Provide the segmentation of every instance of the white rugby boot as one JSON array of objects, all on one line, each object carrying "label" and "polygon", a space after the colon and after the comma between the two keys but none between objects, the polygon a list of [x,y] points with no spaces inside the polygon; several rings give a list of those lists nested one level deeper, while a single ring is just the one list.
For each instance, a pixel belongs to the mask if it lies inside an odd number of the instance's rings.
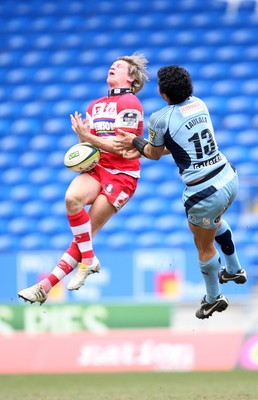
[{"label": "white rugby boot", "polygon": [[27,301],[31,302],[29,303],[39,302],[41,306],[47,299],[47,294],[44,289],[40,284],[36,284],[28,288],[22,290],[18,292],[18,297],[22,298],[25,302]]},{"label": "white rugby boot", "polygon": [[84,283],[87,277],[91,274],[95,273],[99,273],[100,269],[100,263],[96,256],[93,259],[93,264],[89,266],[83,263],[78,263],[79,267],[77,271],[73,277],[72,277],[67,286],[68,291],[69,290],[78,290]]}]

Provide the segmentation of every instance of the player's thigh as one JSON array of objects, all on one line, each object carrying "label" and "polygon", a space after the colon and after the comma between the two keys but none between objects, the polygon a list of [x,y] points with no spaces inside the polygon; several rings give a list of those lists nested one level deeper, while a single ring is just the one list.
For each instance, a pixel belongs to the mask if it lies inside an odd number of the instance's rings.
[{"label": "player's thigh", "polygon": [[218,228],[208,229],[204,228],[200,226],[195,225],[188,221],[188,224],[190,229],[194,236],[196,244],[198,248],[204,248],[210,246],[214,241],[217,229]]},{"label": "player's thigh", "polygon": [[92,231],[93,237],[105,224],[116,212],[116,208],[110,203],[105,195],[101,194],[96,198],[96,199],[90,208],[89,213],[91,221],[92,227]]},{"label": "player's thigh", "polygon": [[68,188],[66,192],[66,201],[69,201],[69,199],[76,199],[86,205],[92,204],[99,194],[101,189],[101,185],[99,181],[98,181],[87,173],[83,173],[76,176],[71,183]]}]

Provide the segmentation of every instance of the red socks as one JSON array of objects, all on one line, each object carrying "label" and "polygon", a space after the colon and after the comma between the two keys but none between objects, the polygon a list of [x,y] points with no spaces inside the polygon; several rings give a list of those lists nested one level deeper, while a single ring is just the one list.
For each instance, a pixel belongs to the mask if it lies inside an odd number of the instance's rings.
[{"label": "red socks", "polygon": [[82,260],[86,259],[90,259],[94,257],[94,253],[92,245],[92,237],[91,222],[89,217],[84,208],[80,212],[74,215],[68,215],[68,219],[73,235],[81,253]]},{"label": "red socks", "polygon": [[73,241],[70,246],[63,255],[53,270],[50,275],[40,281],[39,284],[43,286],[44,290],[48,293],[53,286],[54,286],[74,269],[81,260],[81,254],[77,244]]}]

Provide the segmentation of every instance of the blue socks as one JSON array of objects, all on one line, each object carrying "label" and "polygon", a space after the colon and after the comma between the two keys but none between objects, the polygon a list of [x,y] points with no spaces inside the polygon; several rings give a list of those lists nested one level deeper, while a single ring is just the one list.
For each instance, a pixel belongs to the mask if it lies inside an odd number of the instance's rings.
[{"label": "blue socks", "polygon": [[216,254],[209,260],[205,262],[199,261],[200,268],[205,282],[206,288],[206,301],[209,303],[214,303],[216,299],[221,293],[220,286],[218,278],[218,274],[220,267],[220,256],[218,252],[216,250]]},{"label": "blue socks", "polygon": [[226,221],[222,219],[222,223],[221,225],[217,231],[215,239],[216,242],[219,246],[225,258],[226,264],[226,271],[231,274],[234,274],[238,272],[241,268],[240,262],[239,262],[235,247],[235,245],[233,239],[233,235],[230,227]]}]

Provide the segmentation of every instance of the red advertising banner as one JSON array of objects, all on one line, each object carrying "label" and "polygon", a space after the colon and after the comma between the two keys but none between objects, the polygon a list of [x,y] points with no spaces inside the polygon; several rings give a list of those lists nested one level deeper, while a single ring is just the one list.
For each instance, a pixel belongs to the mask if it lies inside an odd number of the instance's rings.
[{"label": "red advertising banner", "polygon": [[195,333],[187,333],[166,329],[143,329],[141,330],[111,330],[100,335],[90,332],[71,334],[39,334],[31,335],[23,333],[16,333],[0,337],[0,374],[27,373],[61,373],[94,372],[130,371],[182,371],[205,370],[231,370],[237,366],[243,336],[242,332],[226,332],[211,333],[207,332]]}]

